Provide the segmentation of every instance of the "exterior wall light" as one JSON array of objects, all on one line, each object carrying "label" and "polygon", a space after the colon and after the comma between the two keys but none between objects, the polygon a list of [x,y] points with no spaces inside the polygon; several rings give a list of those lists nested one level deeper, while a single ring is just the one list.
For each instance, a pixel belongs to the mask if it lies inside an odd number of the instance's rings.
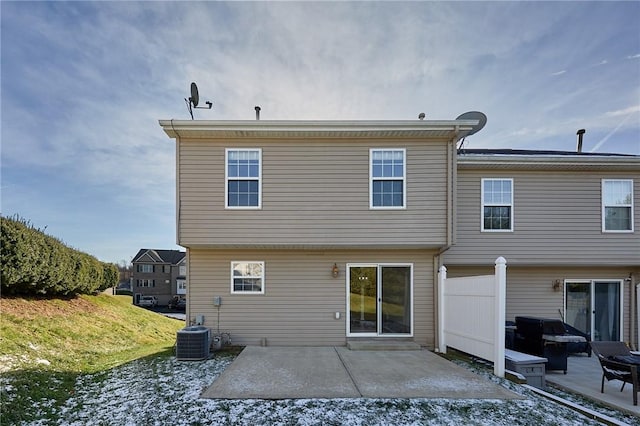
[{"label": "exterior wall light", "polygon": [[332,276],[335,278],[337,278],[339,274],[339,269],[336,263],[335,262],[332,268]]},{"label": "exterior wall light", "polygon": [[552,287],[554,291],[560,291],[561,285],[561,280],[556,280],[552,283]]}]

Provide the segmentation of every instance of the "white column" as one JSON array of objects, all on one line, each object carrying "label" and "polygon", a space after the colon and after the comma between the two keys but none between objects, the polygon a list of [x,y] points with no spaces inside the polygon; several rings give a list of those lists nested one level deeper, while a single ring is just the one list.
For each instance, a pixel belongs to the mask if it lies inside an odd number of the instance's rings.
[{"label": "white column", "polygon": [[437,351],[442,353],[446,353],[446,348],[447,348],[445,336],[445,284],[447,276],[447,270],[444,265],[439,268],[438,273],[438,307],[437,305],[438,313],[438,346]]},{"label": "white column", "polygon": [[504,377],[505,371],[505,328],[506,294],[506,261],[504,257],[498,257],[495,262],[495,312],[496,316],[495,323],[494,356],[494,374],[499,377]]}]

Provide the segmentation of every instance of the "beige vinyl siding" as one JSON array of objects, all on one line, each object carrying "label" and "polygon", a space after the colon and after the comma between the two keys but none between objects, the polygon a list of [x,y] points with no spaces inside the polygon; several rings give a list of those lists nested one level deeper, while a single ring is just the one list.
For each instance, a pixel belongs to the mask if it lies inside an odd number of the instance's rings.
[{"label": "beige vinyl siding", "polygon": [[[584,171],[565,172],[549,170],[543,171],[476,170],[460,169],[457,176],[457,239],[455,244],[444,256],[445,264],[486,264],[503,255],[513,265],[568,265],[640,265],[640,259],[640,172],[622,172]],[[602,233],[601,182],[603,178],[634,179],[635,233]],[[481,178],[513,178],[514,202],[513,208],[514,232],[481,232]]]},{"label": "beige vinyl siding", "polygon": [[[630,272],[629,268],[567,267],[511,267],[507,258],[507,284],[506,307],[506,320],[514,320],[516,316],[529,316],[561,319],[560,311],[564,316],[564,296],[563,283],[558,291],[554,290],[552,285],[557,279],[562,283],[566,280],[623,280],[623,339],[628,342],[630,338],[631,307],[630,302],[633,298],[630,282],[624,280],[628,277]],[[493,266],[481,267],[467,267],[451,265],[447,265],[447,277],[468,276],[493,273]],[[636,273],[640,273],[640,268],[636,268]]]},{"label": "beige vinyl siding", "polygon": [[[221,140],[179,140],[178,192],[179,244],[188,247],[245,247],[249,246],[274,247],[405,247],[422,248],[443,246],[447,240],[447,150],[451,148],[446,141],[405,140],[383,140],[288,139],[278,140],[225,141]],[[369,208],[369,148],[407,148],[407,208],[399,210],[377,210]],[[257,210],[225,209],[225,148],[244,148],[262,148],[262,208]]]},{"label": "beige vinyl siding", "polygon": [[[199,315],[205,315],[205,325],[215,331],[230,332],[234,344],[245,345],[259,345],[262,338],[266,338],[269,345],[287,346],[302,345],[312,346],[329,345],[344,345],[346,341],[346,302],[347,288],[346,263],[413,263],[414,287],[414,341],[429,348],[434,346],[433,256],[436,252],[424,250],[327,250],[323,251],[309,250],[220,250],[191,248],[189,252],[189,287],[187,320],[192,321]],[[232,261],[265,261],[265,295],[231,294],[230,265]],[[214,296],[221,296],[220,324],[217,323],[217,309],[213,305]],[[339,276],[335,279],[331,273],[334,262],[339,266]],[[335,312],[340,312],[341,316],[339,320],[334,319]]]}]

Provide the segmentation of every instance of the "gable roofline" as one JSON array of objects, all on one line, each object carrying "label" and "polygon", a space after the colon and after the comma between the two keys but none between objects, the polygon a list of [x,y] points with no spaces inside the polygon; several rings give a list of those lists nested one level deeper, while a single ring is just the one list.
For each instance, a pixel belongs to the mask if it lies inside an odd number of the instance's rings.
[{"label": "gable roofline", "polygon": [[530,150],[500,149],[462,149],[457,152],[457,164],[459,169],[503,169],[507,168],[528,169],[588,170],[640,170],[640,156],[628,154],[604,153],[590,153],[570,151]]},{"label": "gable roofline", "polygon": [[226,121],[194,120],[159,120],[160,125],[168,136],[172,138],[203,138],[212,139],[223,138],[227,139],[242,138],[298,138],[302,137],[313,138],[427,138],[449,139],[457,141],[466,135],[479,122],[475,120],[398,120],[344,121],[294,121],[242,120]]},{"label": "gable roofline", "polygon": [[141,258],[145,256],[149,256],[152,260],[154,262],[158,262],[160,259],[153,249],[140,249],[138,253],[134,257],[132,261],[132,263],[139,262]]},{"label": "gable roofline", "polygon": [[141,249],[132,260],[132,264],[133,263],[139,262],[143,256],[148,255],[153,259],[154,263],[166,263],[176,265],[182,261],[186,257],[186,253],[182,251],[176,250],[148,249]]}]

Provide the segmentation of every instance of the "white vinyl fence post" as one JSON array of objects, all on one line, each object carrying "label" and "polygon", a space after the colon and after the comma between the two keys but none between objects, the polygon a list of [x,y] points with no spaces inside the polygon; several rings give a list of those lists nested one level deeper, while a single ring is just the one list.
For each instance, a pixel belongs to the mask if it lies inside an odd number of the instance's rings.
[{"label": "white vinyl fence post", "polygon": [[494,374],[499,377],[504,377],[505,371],[505,327],[506,293],[506,259],[503,257],[498,257],[495,262],[495,313],[496,313],[494,357]]},{"label": "white vinyl fence post", "polygon": [[636,341],[636,347],[640,346],[640,283],[639,283],[635,285],[636,295],[636,308],[637,326],[636,331],[638,338]]},{"label": "white vinyl fence post", "polygon": [[447,348],[445,336],[445,284],[447,276],[447,269],[444,265],[439,268],[438,275],[438,347],[438,352],[445,353]]}]

